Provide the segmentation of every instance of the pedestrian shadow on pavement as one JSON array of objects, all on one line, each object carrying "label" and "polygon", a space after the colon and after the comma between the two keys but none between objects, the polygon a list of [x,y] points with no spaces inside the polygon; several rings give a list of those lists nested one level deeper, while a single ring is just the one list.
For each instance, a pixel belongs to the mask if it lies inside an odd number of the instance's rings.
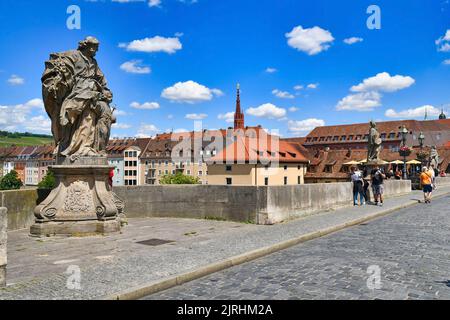
[{"label": "pedestrian shadow on pavement", "polygon": [[436,283],[444,284],[445,285],[450,288],[450,280],[445,280],[447,281],[436,281]]}]

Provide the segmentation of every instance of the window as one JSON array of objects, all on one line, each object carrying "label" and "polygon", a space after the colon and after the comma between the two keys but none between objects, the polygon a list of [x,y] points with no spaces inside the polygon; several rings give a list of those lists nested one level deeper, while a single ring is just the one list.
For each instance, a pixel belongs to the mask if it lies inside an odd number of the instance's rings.
[{"label": "window", "polygon": [[231,165],[227,165],[226,167],[226,171],[229,172],[233,171],[232,170],[232,166]]},{"label": "window", "polygon": [[191,170],[187,170],[187,175],[191,175]]},{"label": "window", "polygon": [[346,141],[346,136],[342,136],[341,139],[341,141]]},{"label": "window", "polygon": [[268,186],[269,184],[269,178],[267,177],[265,177],[264,182],[265,186]]},{"label": "window", "polygon": [[284,185],[287,185],[288,183],[288,177],[284,177]]},{"label": "window", "polygon": [[298,169],[299,170],[301,170],[301,166],[299,164]]},{"label": "window", "polygon": [[232,185],[232,178],[226,178],[226,184],[228,185]]},{"label": "window", "polygon": [[284,170],[287,170],[288,168],[289,167],[285,165],[284,168]]},{"label": "window", "polygon": [[395,132],[394,134],[393,132],[389,134],[389,139],[394,139],[395,137]]},{"label": "window", "polygon": [[331,173],[332,171],[332,167],[334,166],[330,165],[326,165],[324,169],[324,172]]},{"label": "window", "polygon": [[350,141],[352,141],[354,138],[353,134],[352,136],[351,134],[348,139]]}]

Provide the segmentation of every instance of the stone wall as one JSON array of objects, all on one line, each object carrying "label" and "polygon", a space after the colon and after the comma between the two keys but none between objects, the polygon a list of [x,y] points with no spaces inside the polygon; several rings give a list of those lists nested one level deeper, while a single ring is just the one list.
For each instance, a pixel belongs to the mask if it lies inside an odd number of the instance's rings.
[{"label": "stone wall", "polygon": [[436,177],[436,183],[437,187],[442,186],[446,186],[450,185],[450,177]]},{"label": "stone wall", "polygon": [[30,227],[34,222],[34,209],[38,203],[39,195],[37,189],[27,189],[23,190],[0,191],[0,207],[6,207],[8,210],[8,230],[14,230],[26,228]]},{"label": "stone wall", "polygon": [[[309,184],[294,186],[268,187],[267,192],[267,201],[266,212],[260,212],[259,219],[259,224],[272,224],[305,216],[317,212],[349,206],[353,204],[352,188],[352,183],[330,183],[328,184]],[[384,194],[386,198],[407,194],[411,192],[411,181],[392,180],[390,181],[385,181],[385,192]]]},{"label": "stone wall", "polygon": [[[352,183],[332,183],[330,184],[310,184],[291,186],[271,186],[267,187],[237,186],[192,185],[186,186],[157,186],[117,187],[113,190],[125,201],[125,212],[129,218],[146,217],[210,218],[247,222],[253,222],[261,224],[273,224],[307,215],[312,213],[352,205]],[[386,197],[403,195],[411,192],[411,181],[386,181],[385,192]]]},{"label": "stone wall", "polygon": [[[159,217],[194,218],[202,219],[206,218],[264,224],[271,224],[300,217],[317,212],[352,205],[352,183],[331,183],[329,184],[308,184],[292,186],[271,186],[267,187],[243,186],[187,185],[182,186],[172,185],[153,185],[130,187],[115,187],[114,191],[125,201],[125,212],[128,218]],[[8,208],[8,230],[15,230],[30,227],[34,222],[34,207],[47,195],[38,193],[36,189],[15,191],[6,191],[0,192],[0,206]],[[385,188],[386,197],[402,195],[411,192],[411,181],[393,181],[386,181]]]},{"label": "stone wall", "polygon": [[7,209],[5,208],[0,207],[0,287],[2,287],[6,285],[6,275],[7,255]]},{"label": "stone wall", "polygon": [[155,185],[153,186],[121,187],[115,187],[114,190],[119,197],[125,201],[125,212],[128,218],[155,217],[209,218],[218,219],[240,221],[250,221],[254,222],[258,208],[259,201],[258,196],[257,187],[249,186],[237,186],[187,185],[180,186],[174,185]]}]

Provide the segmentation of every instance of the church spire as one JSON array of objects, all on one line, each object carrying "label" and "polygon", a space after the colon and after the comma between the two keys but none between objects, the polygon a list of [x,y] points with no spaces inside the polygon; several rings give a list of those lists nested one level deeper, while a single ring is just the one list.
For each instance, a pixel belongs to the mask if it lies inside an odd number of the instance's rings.
[{"label": "church spire", "polygon": [[447,119],[447,118],[444,112],[444,108],[441,109],[441,114],[439,115],[439,119],[442,120]]},{"label": "church spire", "polygon": [[236,109],[234,119],[234,129],[243,129],[244,127],[244,115],[241,110],[240,93],[240,84],[237,84],[237,90]]}]

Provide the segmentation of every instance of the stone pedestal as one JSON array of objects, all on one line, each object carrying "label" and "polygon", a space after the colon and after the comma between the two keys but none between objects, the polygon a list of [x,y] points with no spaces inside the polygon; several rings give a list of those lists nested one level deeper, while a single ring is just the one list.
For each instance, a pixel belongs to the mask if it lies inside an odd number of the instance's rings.
[{"label": "stone pedestal", "polygon": [[65,164],[62,160],[59,165],[51,167],[56,179],[57,186],[43,202],[35,208],[36,223],[30,229],[31,236],[86,236],[119,232],[121,228],[121,217],[123,213],[123,202],[113,193],[109,184],[109,174],[112,167],[108,166],[106,157],[77,159],[73,164]]},{"label": "stone pedestal", "polygon": [[1,208],[0,206],[0,287],[2,287],[6,285],[6,275],[7,255],[7,209],[5,208]]}]

